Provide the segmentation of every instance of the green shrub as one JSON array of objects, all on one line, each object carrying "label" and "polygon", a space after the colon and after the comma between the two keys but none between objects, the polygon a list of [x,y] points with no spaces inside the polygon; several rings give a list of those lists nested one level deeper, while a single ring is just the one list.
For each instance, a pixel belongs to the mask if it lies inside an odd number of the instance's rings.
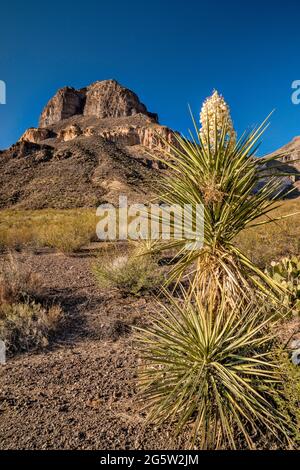
[{"label": "green shrub", "polygon": [[300,258],[295,256],[288,258],[289,257],[282,258],[279,262],[271,261],[271,267],[266,270],[269,276],[273,278],[277,282],[281,284],[285,291],[282,296],[282,299],[285,306],[291,309],[293,313],[300,313]]},{"label": "green shrub", "polygon": [[191,448],[196,445],[203,449],[254,448],[267,432],[279,445],[285,445],[289,440],[289,430],[283,414],[275,405],[273,387],[280,378],[279,370],[269,351],[274,337],[267,329],[273,322],[272,317],[266,315],[253,304],[240,311],[242,303],[236,305],[234,309],[230,309],[224,293],[222,302],[215,304],[214,298],[210,298],[203,304],[195,293],[192,297],[183,292],[184,302],[175,300],[167,294],[169,304],[161,306],[162,311],[152,319],[151,327],[146,330],[138,329],[138,344],[141,352],[142,362],[139,372],[139,383],[142,401],[150,411],[149,419],[155,423],[172,422],[176,423],[177,432],[191,428],[190,441]]},{"label": "green shrub", "polygon": [[105,257],[100,257],[93,267],[93,272],[98,282],[101,287],[113,287],[117,288],[125,294],[139,295],[143,292],[150,291],[157,288],[162,284],[163,278],[159,266],[150,256],[133,253],[134,254],[125,254],[112,258],[107,256]]},{"label": "green shrub", "polygon": [[47,309],[36,303],[32,302],[30,303],[17,303],[9,304],[7,303],[0,305],[0,339],[4,341],[8,352],[11,353],[44,347],[48,345],[49,337],[57,327],[62,318],[62,309],[58,306],[53,306]]}]

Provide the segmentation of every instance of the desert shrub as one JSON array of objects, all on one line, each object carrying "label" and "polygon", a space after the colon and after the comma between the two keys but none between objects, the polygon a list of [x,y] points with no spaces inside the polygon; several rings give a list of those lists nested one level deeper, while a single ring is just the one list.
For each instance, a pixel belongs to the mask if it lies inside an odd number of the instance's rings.
[{"label": "desert shrub", "polygon": [[43,347],[48,345],[50,335],[54,332],[62,318],[62,309],[58,306],[53,306],[47,309],[36,303],[32,302],[28,303],[5,303],[0,305],[0,339],[4,341],[7,349],[8,353],[14,353],[20,351],[26,351]]},{"label": "desert shrub", "polygon": [[150,291],[158,288],[161,284],[163,280],[162,274],[158,265],[150,256],[138,254],[136,252],[112,257],[100,257],[93,267],[93,272],[100,286],[107,287],[116,287],[125,294],[139,295],[143,292]]},{"label": "desert shrub", "polygon": [[41,278],[21,263],[10,253],[2,262],[0,268],[0,339],[4,341],[8,352],[9,353],[43,347],[47,345],[50,336],[57,327],[62,318],[62,309],[58,306],[44,307],[35,301],[41,293]]},{"label": "desert shrub", "polygon": [[253,303],[244,308],[242,301],[233,308],[227,302],[224,290],[222,300],[216,304],[213,296],[203,304],[198,295],[183,292],[183,301],[176,300],[166,293],[169,304],[162,305],[159,313],[152,318],[151,326],[146,330],[138,329],[138,344],[141,352],[142,362],[139,372],[139,383],[142,400],[149,412],[149,420],[156,423],[174,422],[177,432],[190,429],[190,442],[191,448],[196,445],[203,449],[254,448],[267,432],[279,445],[285,445],[289,440],[289,428],[285,423],[285,418],[274,402],[275,385],[281,377],[276,362],[272,358],[270,348],[273,342],[273,335],[268,329],[273,323],[274,319]]},{"label": "desert shrub", "polygon": [[0,305],[5,304],[9,304],[21,301],[35,298],[40,291],[41,285],[41,281],[40,277],[29,269],[20,264],[12,254],[9,254],[3,261],[0,267]]},{"label": "desert shrub", "polygon": [[282,258],[279,262],[273,261],[270,267],[266,269],[266,271],[270,277],[271,277],[277,282],[281,284],[285,290],[282,295],[282,299],[283,303],[287,308],[291,309],[293,313],[300,314],[300,258],[295,256],[288,258]]}]

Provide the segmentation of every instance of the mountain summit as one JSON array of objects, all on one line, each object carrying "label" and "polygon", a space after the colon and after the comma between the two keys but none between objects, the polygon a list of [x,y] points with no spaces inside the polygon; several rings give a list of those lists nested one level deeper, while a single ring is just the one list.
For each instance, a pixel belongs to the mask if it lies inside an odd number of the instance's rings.
[{"label": "mountain summit", "polygon": [[149,112],[137,95],[114,80],[105,80],[96,82],[79,90],[69,87],[62,88],[50,99],[41,114],[38,128],[30,128],[26,130],[17,143],[7,150],[0,152],[0,207],[13,207],[35,209],[47,207],[60,208],[83,207],[94,207],[104,202],[118,203],[119,194],[126,194],[130,202],[136,201],[143,202],[153,195],[154,185],[161,169],[156,159],[150,155],[159,155],[165,145],[157,138],[157,134],[162,135],[166,141],[173,141],[175,135],[168,127],[159,125],[157,114]]},{"label": "mountain summit", "polygon": [[146,106],[140,102],[139,98],[135,93],[119,84],[116,80],[105,80],[103,81],[98,81],[85,88],[77,90],[70,87],[65,87],[59,90],[45,107],[41,115],[39,123],[39,127],[46,127],[59,121],[76,115],[93,116],[100,119],[126,117],[138,114],[142,114],[157,122],[158,118],[157,114],[148,112]]}]

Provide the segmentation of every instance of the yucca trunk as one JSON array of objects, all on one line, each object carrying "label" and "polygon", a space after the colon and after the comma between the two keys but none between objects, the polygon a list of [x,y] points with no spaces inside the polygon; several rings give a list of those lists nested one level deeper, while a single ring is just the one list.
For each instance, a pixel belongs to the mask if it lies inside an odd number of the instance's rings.
[{"label": "yucca trunk", "polygon": [[226,292],[229,307],[231,307],[235,304],[236,300],[244,298],[245,302],[249,301],[253,298],[254,288],[254,283],[243,274],[243,270],[239,264],[239,260],[222,248],[211,250],[208,248],[203,250],[202,254],[197,258],[194,278],[188,290],[192,293],[196,292],[201,299],[207,299],[212,297],[217,305],[221,301],[222,293]]}]

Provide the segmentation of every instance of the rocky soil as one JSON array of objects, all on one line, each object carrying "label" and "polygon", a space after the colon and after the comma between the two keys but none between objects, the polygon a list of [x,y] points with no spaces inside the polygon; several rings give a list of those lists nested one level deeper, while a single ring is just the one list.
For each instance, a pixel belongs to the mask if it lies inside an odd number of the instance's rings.
[{"label": "rocky soil", "polygon": [[27,353],[9,359],[5,366],[0,366],[0,449],[159,449],[184,447],[184,438],[180,441],[172,438],[171,430],[166,428],[160,429],[147,424],[136,395],[136,374],[138,359],[133,343],[132,326],[146,324],[149,313],[158,307],[153,297],[124,298],[116,291],[101,291],[95,284],[90,268],[93,259],[88,256],[67,257],[59,254],[41,254],[37,255],[19,255],[19,262],[24,262],[43,277],[44,286],[41,291],[45,301],[61,304],[65,313],[65,324],[61,331],[57,333],[49,348],[41,352]]}]

